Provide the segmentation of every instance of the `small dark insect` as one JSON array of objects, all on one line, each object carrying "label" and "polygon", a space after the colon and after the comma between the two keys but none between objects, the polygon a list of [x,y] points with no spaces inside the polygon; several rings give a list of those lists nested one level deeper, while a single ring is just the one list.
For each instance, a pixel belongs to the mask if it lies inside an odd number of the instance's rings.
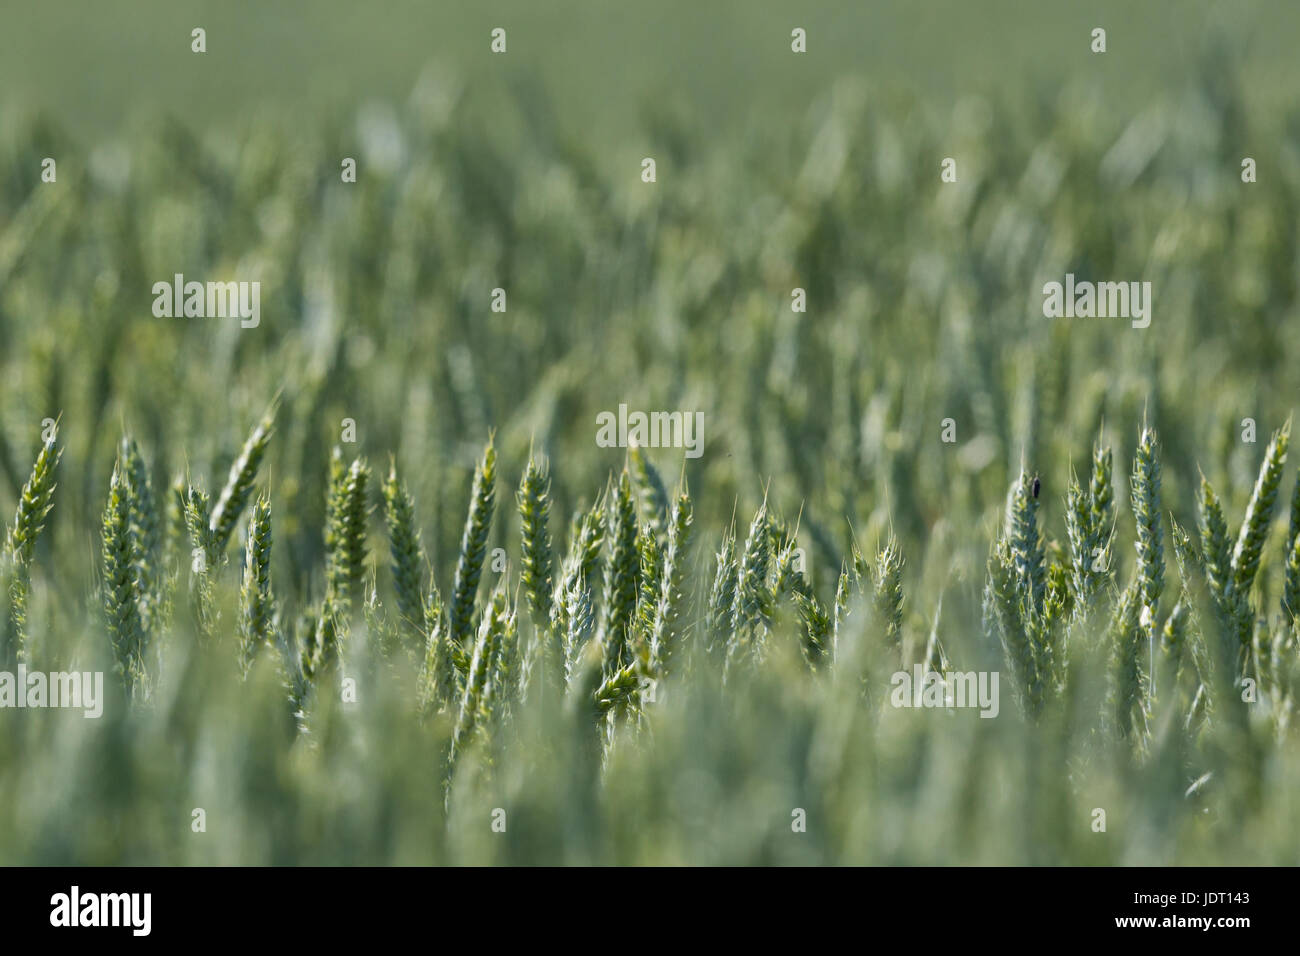
[{"label": "small dark insect", "polygon": [[1041,486],[1041,482],[1039,478],[1035,476],[1032,486],[1032,495],[1036,500],[1039,496]]}]

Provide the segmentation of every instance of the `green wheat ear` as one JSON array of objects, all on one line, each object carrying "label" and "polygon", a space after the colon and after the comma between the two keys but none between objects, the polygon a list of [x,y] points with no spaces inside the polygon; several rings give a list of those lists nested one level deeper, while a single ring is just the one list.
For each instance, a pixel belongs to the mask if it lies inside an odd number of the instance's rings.
[{"label": "green wheat ear", "polygon": [[578,650],[569,644],[575,625],[571,615],[575,605],[575,595],[586,594],[581,606],[586,612],[591,610],[591,582],[598,564],[604,533],[604,512],[601,503],[597,502],[578,519],[576,515],[570,530],[569,548],[562,566],[560,578],[551,600],[551,622],[552,642],[558,642],[563,649],[566,687],[569,681],[573,661],[571,653]]},{"label": "green wheat ear", "polygon": [[1200,528],[1202,561],[1218,623],[1217,640],[1213,641],[1214,658],[1220,681],[1232,680],[1240,650],[1249,638],[1250,612],[1244,596],[1237,591],[1232,566],[1228,529],[1219,500],[1209,482],[1202,475],[1198,498],[1198,517]]},{"label": "green wheat ear", "polygon": [[771,560],[771,536],[766,501],[753,516],[737,566],[729,624],[730,632],[726,647],[724,680],[741,659],[753,663],[761,653],[766,636],[772,622],[773,594],[768,582]]},{"label": "green wheat ear", "polygon": [[27,598],[30,588],[30,570],[36,542],[53,507],[54,474],[62,454],[55,430],[45,442],[37,456],[31,475],[20,491],[13,524],[7,531],[4,553],[5,572],[0,577],[0,624],[0,661],[26,661],[28,657],[26,617]]},{"label": "green wheat ear", "polygon": [[1140,617],[1141,581],[1136,577],[1131,585],[1126,588],[1116,609],[1110,627],[1112,670],[1113,719],[1118,736],[1124,740],[1134,735],[1134,716],[1140,714],[1144,715],[1145,688],[1141,667],[1141,654],[1144,644]]},{"label": "green wheat ear", "polygon": [[647,523],[642,525],[637,535],[636,544],[638,556],[638,587],[633,620],[634,624],[632,641],[635,657],[648,664],[650,651],[650,636],[653,629],[661,582],[662,556],[653,527]]},{"label": "green wheat ear", "polygon": [[727,646],[731,632],[731,617],[736,595],[737,567],[735,552],[735,538],[730,528],[724,535],[721,547],[715,558],[715,576],[709,595],[706,619],[706,633],[710,652]]},{"label": "green wheat ear", "polygon": [[30,566],[36,541],[53,506],[53,495],[55,488],[54,473],[63,453],[57,442],[57,433],[52,433],[39,452],[31,474],[20,493],[13,524],[7,531],[6,549],[19,566]]},{"label": "green wheat ear", "polygon": [[1300,611],[1300,534],[1292,539],[1286,558],[1283,595],[1281,601],[1283,615],[1288,626],[1294,626]]},{"label": "green wheat ear", "polygon": [[1027,627],[1033,627],[1042,617],[1046,586],[1046,560],[1037,520],[1038,500],[1032,491],[1032,480],[1023,471],[1008,495],[1006,519],[1006,534],[1017,582],[1017,588],[1023,607],[1023,616]]},{"label": "green wheat ear", "polygon": [[414,637],[423,633],[426,628],[425,609],[421,583],[424,554],[414,516],[414,502],[404,483],[399,482],[394,462],[390,462],[390,470],[382,488],[386,524],[388,529],[394,586],[398,611],[404,625],[404,632]]},{"label": "green wheat ear", "polygon": [[144,634],[139,611],[139,593],[135,552],[130,525],[130,503],[126,477],[116,466],[111,479],[110,490],[102,521],[102,593],[106,627],[115,660],[115,668],[129,697],[134,700],[145,692],[146,677],[144,663]]},{"label": "green wheat ear", "polygon": [[669,517],[667,539],[663,556],[663,566],[650,634],[650,668],[654,676],[659,677],[666,672],[680,637],[680,622],[684,604],[683,586],[687,551],[693,517],[693,505],[689,494],[684,488],[678,494]]},{"label": "green wheat ear", "polygon": [[530,456],[517,493],[517,500],[520,517],[522,545],[521,584],[535,621],[540,628],[550,618],[553,587],[552,546],[549,525],[550,514],[549,479],[545,465],[540,465]]},{"label": "green wheat ear", "polygon": [[1022,709],[1030,717],[1037,716],[1041,707],[1043,689],[1038,660],[1023,614],[1024,608],[1020,593],[1016,568],[1009,542],[1005,536],[999,539],[988,559],[988,575],[983,598],[983,618],[986,635],[1001,646],[1011,672],[1013,686]]},{"label": "green wheat ear", "polygon": [[1248,595],[1259,567],[1263,548],[1272,519],[1283,467],[1286,458],[1291,424],[1289,419],[1272,437],[1266,451],[1231,558],[1233,584],[1236,592],[1244,598]]},{"label": "green wheat ear", "polygon": [[797,565],[796,534],[790,532],[782,525],[780,535],[774,538],[776,553],[776,584],[774,590],[778,599],[789,594],[803,626],[802,652],[809,666],[815,668],[821,661],[826,651],[831,632],[831,615],[816,597],[804,573]]},{"label": "green wheat ear", "polygon": [[481,460],[476,468],[471,491],[469,511],[462,536],[454,580],[449,616],[449,637],[455,646],[463,649],[471,633],[474,602],[482,570],[495,502],[496,454],[491,437]]},{"label": "green wheat ear", "polygon": [[242,672],[247,676],[257,652],[262,646],[274,646],[278,643],[274,630],[274,604],[270,580],[270,559],[272,537],[270,502],[263,494],[255,501],[249,520],[241,595],[240,663]]},{"label": "green wheat ear", "polygon": [[183,506],[183,512],[192,548],[191,573],[191,608],[199,636],[207,642],[215,638],[219,615],[215,603],[213,579],[221,556],[211,527],[209,498],[202,490],[189,486],[186,491]]},{"label": "green wheat ear", "polygon": [[1154,621],[1154,616],[1163,588],[1165,567],[1160,519],[1160,496],[1161,478],[1155,433],[1150,428],[1144,428],[1136,451],[1131,481],[1132,503],[1137,528],[1136,543],[1139,588],[1138,599],[1140,607],[1150,609],[1150,620]]},{"label": "green wheat ear", "polygon": [[886,641],[891,648],[901,651],[902,641],[902,612],[903,596],[901,578],[904,561],[896,539],[891,536],[877,558],[874,584],[875,608],[879,621],[884,624]]},{"label": "green wheat ear", "polygon": [[497,655],[505,628],[504,618],[507,612],[502,601],[494,599],[487,606],[481,619],[454,728],[449,755],[449,764],[454,766],[457,756],[467,745],[473,732],[484,720],[487,715],[484,699],[490,675],[498,665]]},{"label": "green wheat ear", "polygon": [[642,516],[641,521],[650,525],[656,537],[660,538],[664,535],[668,509],[668,495],[664,484],[657,470],[646,456],[643,449],[634,443],[628,447],[628,458],[631,465],[631,472],[640,496]]},{"label": "green wheat ear", "polygon": [[639,559],[636,543],[638,526],[629,477],[626,468],[621,474],[616,489],[609,528],[610,553],[605,568],[603,598],[599,631],[606,650],[606,676],[620,670],[632,661],[629,634],[638,591]]},{"label": "green wheat ear", "polygon": [[210,524],[217,550],[224,550],[245,507],[251,494],[258,470],[268,448],[277,403],[273,403],[253,429],[243,447],[240,454],[232,464],[225,484],[211,513]]},{"label": "green wheat ear", "polygon": [[1100,579],[1094,569],[1098,557],[1092,549],[1093,535],[1089,497],[1072,473],[1067,489],[1066,527],[1070,551],[1070,585],[1075,614],[1081,618],[1087,614]]},{"label": "green wheat ear", "polygon": [[148,617],[158,584],[158,564],[161,536],[161,523],[148,469],[137,443],[130,436],[123,436],[119,454],[130,492],[130,520],[136,546],[136,560],[142,596],[142,615],[148,630]]},{"label": "green wheat ear", "polygon": [[[366,553],[366,527],[369,510],[367,495],[371,472],[364,459],[357,457],[345,471],[338,462],[332,465],[325,535],[327,561],[326,576],[327,594],[338,611],[346,616],[364,573]],[[342,461],[336,450],[336,460]]]}]

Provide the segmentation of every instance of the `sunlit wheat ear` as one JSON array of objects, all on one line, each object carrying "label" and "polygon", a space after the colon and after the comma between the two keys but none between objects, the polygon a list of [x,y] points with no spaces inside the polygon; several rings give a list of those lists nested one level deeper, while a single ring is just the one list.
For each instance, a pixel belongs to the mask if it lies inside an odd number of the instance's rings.
[{"label": "sunlit wheat ear", "polygon": [[217,549],[224,550],[251,495],[258,470],[268,448],[275,412],[274,404],[255,426],[230,469],[227,479],[212,510],[210,521]]},{"label": "sunlit wheat ear", "polygon": [[57,434],[51,434],[38,454],[31,475],[21,489],[13,523],[7,531],[4,560],[7,569],[0,577],[0,615],[0,656],[2,662],[28,660],[26,610],[34,548],[52,507],[55,487],[54,475],[63,451],[57,446]]},{"label": "sunlit wheat ear", "polygon": [[1144,428],[1136,451],[1131,479],[1132,504],[1136,525],[1137,572],[1139,583],[1139,606],[1150,609],[1149,619],[1153,621],[1163,588],[1165,568],[1163,545],[1163,534],[1160,522],[1161,501],[1160,497],[1161,479],[1156,437],[1153,430]]},{"label": "sunlit wheat ear", "polygon": [[389,473],[382,487],[385,519],[388,531],[395,595],[403,632],[411,642],[423,635],[426,624],[424,598],[422,591],[422,570],[425,558],[415,520],[413,500],[404,483],[399,482],[394,463],[390,463]]},{"label": "sunlit wheat ear", "polygon": [[539,466],[531,456],[526,466],[517,495],[521,526],[521,585],[534,619],[541,627],[550,617],[554,585],[552,565],[552,546],[549,525],[550,515],[549,478],[545,466]]},{"label": "sunlit wheat ear", "polygon": [[139,592],[130,523],[129,493],[126,479],[120,469],[114,469],[102,523],[102,594],[105,624],[115,661],[115,669],[128,696],[133,699],[143,692],[146,679],[144,667],[144,633],[139,614]]},{"label": "sunlit wheat ear", "polygon": [[496,454],[493,442],[490,438],[482,458],[476,468],[471,491],[469,509],[461,541],[449,610],[449,636],[455,645],[468,651],[465,646],[472,633],[472,617],[475,599],[482,570],[495,503]]},{"label": "sunlit wheat ear", "polygon": [[273,629],[274,607],[270,577],[270,561],[272,542],[270,501],[263,495],[255,501],[249,519],[241,592],[240,662],[242,673],[247,674],[259,649],[265,646],[275,646],[278,641]]},{"label": "sunlit wheat ear", "polygon": [[1237,593],[1245,598],[1249,593],[1259,567],[1264,544],[1270,528],[1289,443],[1290,419],[1271,438],[1253,490],[1231,558],[1233,582]]},{"label": "sunlit wheat ear", "polygon": [[631,662],[629,632],[635,607],[639,570],[639,557],[636,546],[637,522],[629,477],[625,469],[621,474],[615,492],[608,531],[609,547],[605,570],[599,631],[605,646],[607,675],[619,670]]}]

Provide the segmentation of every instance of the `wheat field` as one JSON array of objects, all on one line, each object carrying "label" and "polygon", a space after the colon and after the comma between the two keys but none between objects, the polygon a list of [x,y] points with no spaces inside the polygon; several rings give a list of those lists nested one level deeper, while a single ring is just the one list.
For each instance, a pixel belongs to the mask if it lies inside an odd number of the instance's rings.
[{"label": "wheat field", "polygon": [[[420,73],[400,96],[279,121],[255,112],[200,129],[162,112],[133,122],[129,135],[98,137],[22,101],[0,110],[0,585],[0,673],[103,673],[101,714],[40,705],[16,678],[0,687],[0,861],[9,864],[1295,864],[1300,861],[1300,479],[1286,460],[1300,381],[1297,293],[1300,113],[1252,97],[1248,58],[1210,43],[1191,67],[1124,101],[1085,75],[937,100],[871,75],[836,77],[802,102],[715,128],[707,105],[672,96],[622,117],[614,145],[564,129],[565,100],[519,82],[485,110],[456,68]],[[1047,315],[1044,285],[1146,282],[1145,316]],[[204,315],[225,284],[257,283],[257,313]],[[786,69],[791,33],[782,18],[767,68]]]}]

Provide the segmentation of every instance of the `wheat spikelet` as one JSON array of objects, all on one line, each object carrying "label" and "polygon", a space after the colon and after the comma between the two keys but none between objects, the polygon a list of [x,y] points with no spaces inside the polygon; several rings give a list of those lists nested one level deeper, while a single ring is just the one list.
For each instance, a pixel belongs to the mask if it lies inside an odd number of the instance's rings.
[{"label": "wheat spikelet", "polygon": [[[370,470],[363,458],[356,458],[345,471],[336,464],[332,467],[331,482],[327,504],[327,522],[324,536],[327,560],[326,575],[326,592],[340,613],[346,615],[365,569],[366,547],[366,526],[369,509],[367,498]],[[335,458],[341,462],[341,456],[336,453]]]},{"label": "wheat spikelet", "polygon": [[1235,589],[1243,598],[1248,595],[1258,570],[1264,544],[1271,522],[1289,442],[1290,420],[1271,437],[1231,558],[1232,575]]},{"label": "wheat spikelet", "polygon": [[1139,588],[1138,598],[1140,607],[1149,609],[1148,620],[1153,621],[1163,587],[1165,568],[1160,521],[1160,490],[1161,480],[1155,432],[1148,428],[1144,428],[1136,451],[1131,480],[1131,496],[1137,531],[1136,535],[1137,569]]},{"label": "wheat spikelet", "polygon": [[684,489],[678,493],[669,518],[667,536],[663,559],[663,570],[650,635],[650,667],[653,675],[660,676],[666,672],[680,636],[680,621],[683,610],[683,584],[686,568],[686,557],[693,517],[693,506],[689,493]]},{"label": "wheat spikelet", "polygon": [[210,524],[217,550],[224,550],[244,509],[252,492],[257,473],[269,443],[275,412],[274,402],[251,432],[239,455],[232,464],[225,484],[211,513]]},{"label": "wheat spikelet", "polygon": [[903,597],[901,577],[904,562],[897,541],[891,536],[877,557],[874,584],[874,601],[877,619],[884,626],[884,635],[887,645],[900,652],[902,647],[902,609]]},{"label": "wheat spikelet", "polygon": [[8,636],[0,632],[0,660],[24,662],[28,659],[26,611],[30,582],[31,565],[36,541],[53,506],[54,474],[62,454],[57,442],[57,432],[52,432],[38,454],[30,476],[21,489],[13,523],[7,532],[4,554],[7,571],[0,579],[0,616],[6,619],[0,623],[0,631],[9,631]]},{"label": "wheat spikelet", "polygon": [[616,487],[609,528],[610,552],[605,572],[599,632],[605,647],[607,675],[631,663],[629,635],[637,595],[639,558],[636,546],[637,522],[628,473],[625,468]]},{"label": "wheat spikelet", "polygon": [[628,456],[631,467],[631,473],[638,489],[641,506],[641,523],[649,524],[657,539],[664,536],[668,509],[668,493],[657,470],[637,444],[631,443],[628,449]]},{"label": "wheat spikelet", "polygon": [[1144,712],[1145,689],[1141,667],[1141,656],[1143,631],[1140,620],[1141,582],[1135,578],[1134,582],[1125,590],[1113,616],[1110,628],[1113,675],[1112,693],[1115,730],[1120,738],[1127,739],[1134,734],[1134,713]]},{"label": "wheat spikelet", "polygon": [[990,555],[987,566],[988,572],[982,607],[985,632],[990,639],[1001,646],[1010,669],[1017,696],[1023,711],[1030,716],[1037,715],[1041,702],[1041,686],[1036,655],[1022,616],[1023,608],[1015,563],[1006,537],[999,540]]},{"label": "wheat spikelet", "polygon": [[115,668],[129,697],[133,699],[145,693],[144,634],[139,612],[139,593],[135,558],[135,548],[130,527],[130,506],[126,477],[115,467],[111,480],[109,497],[105,508],[102,525],[102,592],[106,626],[115,660]]},{"label": "wheat spikelet", "polygon": [[638,556],[638,586],[632,633],[633,656],[648,667],[650,655],[650,644],[661,586],[662,558],[655,530],[648,523],[642,525],[638,532],[636,544]]},{"label": "wheat spikelet", "polygon": [[471,491],[471,500],[461,541],[449,610],[449,639],[462,650],[471,632],[471,622],[476,594],[482,570],[495,503],[496,454],[493,442],[490,438],[482,458],[476,468]]},{"label": "wheat spikelet", "polygon": [[258,649],[264,645],[273,646],[278,643],[274,630],[274,604],[270,580],[270,556],[272,544],[270,501],[263,495],[256,498],[249,520],[241,595],[241,625],[240,662],[243,673],[247,675]]},{"label": "wheat spikelet", "polygon": [[413,500],[404,483],[399,482],[394,462],[390,462],[389,473],[382,487],[386,525],[388,530],[394,587],[399,615],[404,625],[403,632],[413,637],[425,632],[427,624],[421,582],[424,553],[415,521]]},{"label": "wheat spikelet", "polygon": [[550,506],[549,491],[549,477],[545,466],[539,466],[530,455],[517,495],[521,526],[521,584],[535,621],[540,626],[550,618],[553,589],[552,548],[549,527]]},{"label": "wheat spikelet", "polygon": [[219,556],[214,535],[209,524],[210,512],[209,498],[204,491],[188,485],[183,504],[185,521],[189,534],[192,553],[190,582],[191,586],[190,604],[199,636],[207,642],[215,637],[218,615],[215,603],[213,580]]},{"label": "wheat spikelet", "polygon": [[571,687],[582,656],[594,631],[594,609],[590,590],[579,578],[563,596],[565,629],[562,635],[564,656],[564,676],[566,688]]}]

